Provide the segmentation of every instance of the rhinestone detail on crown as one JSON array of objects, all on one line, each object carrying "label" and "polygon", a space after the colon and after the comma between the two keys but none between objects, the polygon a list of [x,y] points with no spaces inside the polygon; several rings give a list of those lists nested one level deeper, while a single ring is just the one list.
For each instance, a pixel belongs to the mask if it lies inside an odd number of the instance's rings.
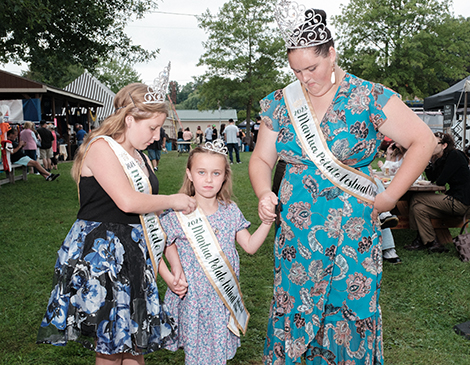
[{"label": "rhinestone detail on crown", "polygon": [[203,148],[208,150],[214,152],[225,155],[226,157],[228,151],[223,140],[221,139],[217,139],[212,142],[206,142]]},{"label": "rhinestone detail on crown", "polygon": [[145,99],[144,104],[161,103],[165,102],[168,84],[169,82],[169,74],[171,66],[171,61],[168,64],[155,80],[154,78],[153,85],[148,85],[147,89],[148,91],[144,97]]},{"label": "rhinestone detail on crown", "polygon": [[281,0],[276,6],[274,14],[287,48],[294,49],[299,48],[303,48],[320,45],[326,43],[332,39],[331,35],[327,30],[326,24],[326,19],[323,19],[322,15],[318,13],[313,9],[306,9],[306,7],[293,1],[285,0]]}]

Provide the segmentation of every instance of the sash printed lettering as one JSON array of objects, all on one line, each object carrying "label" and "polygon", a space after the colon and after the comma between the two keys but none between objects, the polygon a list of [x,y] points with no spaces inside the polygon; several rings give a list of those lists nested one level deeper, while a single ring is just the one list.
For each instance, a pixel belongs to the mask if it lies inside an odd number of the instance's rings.
[{"label": "sash printed lettering", "polygon": [[[151,194],[151,188],[149,180],[142,170],[135,162],[135,161],[123,147],[113,139],[107,136],[98,136],[90,142],[88,146],[90,146],[96,140],[101,138],[108,142],[108,143],[115,153],[125,172],[130,182],[136,191],[147,194]],[[155,212],[151,212],[140,215],[140,217],[147,245],[154,270],[155,277],[157,278],[159,262],[162,256],[166,240],[166,236],[160,224],[158,217]]]},{"label": "sash printed lettering", "polygon": [[194,251],[196,256],[208,279],[231,314],[228,327],[235,335],[240,336],[239,329],[245,334],[248,322],[250,316],[244,305],[240,288],[236,275],[229,261],[221,249],[216,237],[209,223],[201,210],[198,207],[193,213],[186,215],[176,211],[176,214]]},{"label": "sash printed lettering", "polygon": [[319,123],[314,112],[310,107],[307,101],[305,93],[299,81],[297,81],[285,87],[284,92],[287,108],[293,122],[293,125],[305,151],[310,159],[325,176],[337,187],[349,194],[363,200],[368,203],[373,204],[377,191],[377,186],[372,178],[357,170],[343,164],[332,154],[327,145],[323,135],[319,127]]}]

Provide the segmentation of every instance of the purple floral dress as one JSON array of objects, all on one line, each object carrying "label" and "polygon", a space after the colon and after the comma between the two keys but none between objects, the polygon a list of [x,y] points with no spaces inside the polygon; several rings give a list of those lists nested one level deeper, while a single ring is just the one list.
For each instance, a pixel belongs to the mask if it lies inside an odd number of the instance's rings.
[{"label": "purple floral dress", "polygon": [[[160,217],[162,226],[167,235],[167,244],[176,243],[181,262],[189,285],[187,294],[182,300],[170,290],[166,291],[165,303],[170,314],[175,320],[177,324],[177,335],[174,341],[165,344],[165,348],[175,351],[179,348],[184,348],[185,354],[185,363],[193,365],[204,365],[225,364],[227,360],[233,358],[240,343],[240,339],[228,330],[229,312],[211,285],[199,263],[174,211],[167,211]],[[227,257],[238,278],[239,274],[239,257],[235,245],[235,237],[237,232],[249,227],[250,223],[245,219],[242,213],[235,203],[227,204],[219,203],[219,208],[214,214],[207,216],[209,222],[217,238],[221,248]]]},{"label": "purple floral dress", "polygon": [[[372,206],[344,192],[332,184],[307,157],[297,137],[287,112],[282,90],[278,90],[261,101],[262,117],[268,128],[278,132],[276,147],[280,158],[287,162],[286,172],[280,186],[279,195],[281,208],[280,221],[275,240],[274,296],[271,304],[264,358],[265,364],[291,364],[299,362],[303,356],[308,364],[348,365],[367,364],[381,364],[383,360],[379,298],[382,271],[381,236],[371,218]],[[370,164],[383,137],[376,129],[386,121],[382,109],[394,93],[381,85],[361,80],[347,73],[321,123],[321,128],[331,152],[343,163],[370,175]]]}]

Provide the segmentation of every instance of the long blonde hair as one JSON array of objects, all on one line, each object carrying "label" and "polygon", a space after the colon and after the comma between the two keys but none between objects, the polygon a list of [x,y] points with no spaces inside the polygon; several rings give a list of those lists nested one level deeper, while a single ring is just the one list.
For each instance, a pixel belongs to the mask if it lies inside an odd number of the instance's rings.
[{"label": "long blonde hair", "polygon": [[160,103],[144,104],[144,95],[148,92],[147,85],[139,83],[134,83],[126,86],[117,93],[114,99],[114,104],[115,112],[106,118],[99,127],[86,135],[84,142],[80,147],[77,152],[71,172],[73,178],[78,183],[81,171],[81,167],[85,154],[88,143],[95,137],[101,135],[109,136],[116,140],[124,136],[127,126],[125,120],[126,116],[130,115],[137,121],[150,118],[157,114],[163,114],[168,115],[168,107],[167,103]]},{"label": "long blonde hair", "polygon": [[[222,202],[228,204],[232,202],[232,172],[226,156],[224,156],[225,164],[224,168],[225,178],[220,190],[217,194],[217,200]],[[222,156],[221,154],[198,146],[191,151],[188,158],[187,165],[187,169],[191,170],[193,162],[194,156],[198,154],[204,154],[217,155]],[[183,184],[179,191],[181,193],[191,196],[195,196],[195,190],[193,182],[189,179],[186,173],[185,174]]]}]

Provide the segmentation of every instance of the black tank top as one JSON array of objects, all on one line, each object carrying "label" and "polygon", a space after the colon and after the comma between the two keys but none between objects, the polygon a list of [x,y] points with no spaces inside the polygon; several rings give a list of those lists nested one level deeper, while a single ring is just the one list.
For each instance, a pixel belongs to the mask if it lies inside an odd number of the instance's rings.
[{"label": "black tank top", "polygon": [[[94,176],[88,177],[81,177],[79,185],[80,197],[80,208],[76,218],[80,219],[99,222],[111,222],[125,224],[140,224],[140,219],[139,214],[131,213],[127,213],[119,209],[111,198],[98,183]],[[149,179],[152,189],[152,194],[158,194],[159,184],[158,180],[148,163],[142,152],[139,151],[145,163],[146,167],[149,172]]]}]

